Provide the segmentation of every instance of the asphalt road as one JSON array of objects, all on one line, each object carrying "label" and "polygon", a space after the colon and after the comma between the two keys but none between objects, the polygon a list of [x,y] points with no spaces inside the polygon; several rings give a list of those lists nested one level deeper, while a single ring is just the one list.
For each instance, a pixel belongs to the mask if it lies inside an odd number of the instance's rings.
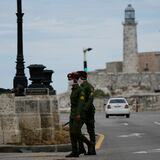
[{"label": "asphalt road", "polygon": [[131,115],[130,119],[128,119],[124,117],[110,117],[109,119],[105,119],[103,114],[97,114],[96,117],[96,128],[97,132],[103,133],[105,135],[105,139],[103,144],[101,148],[98,152],[99,159],[102,160],[155,160],[159,160],[160,158],[160,112],[145,112],[141,113],[135,113]]},{"label": "asphalt road", "polygon": [[[70,158],[70,160],[74,159],[87,160],[144,160],[160,160],[160,112],[144,112],[142,113],[133,113],[129,119],[124,117],[111,117],[107,120],[104,113],[96,113],[96,133],[103,134],[105,138],[100,147],[97,151],[97,156],[86,156],[82,155],[78,158]],[[64,160],[67,153],[16,153],[12,154],[8,153],[0,153],[0,159],[7,160],[60,160]],[[68,120],[68,114],[61,114],[61,122],[63,123]],[[85,126],[83,130],[85,133]]]}]

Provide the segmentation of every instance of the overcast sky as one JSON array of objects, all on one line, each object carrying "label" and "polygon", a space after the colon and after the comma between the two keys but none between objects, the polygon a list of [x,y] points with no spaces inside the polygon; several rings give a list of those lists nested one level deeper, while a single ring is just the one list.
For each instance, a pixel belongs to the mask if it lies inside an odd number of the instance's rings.
[{"label": "overcast sky", "polygon": [[[41,64],[45,65],[47,69],[51,69],[55,72],[52,77],[53,81],[52,85],[59,94],[67,90],[67,80],[66,76],[68,72],[70,72],[83,69],[83,48],[91,47],[93,50],[87,53],[87,58],[89,71],[105,68],[105,63],[113,61],[122,61],[123,37],[123,28],[122,23],[124,20],[124,10],[128,4],[131,4],[135,10],[136,20],[138,23],[137,27],[138,39],[138,52],[160,51],[160,0],[22,0],[23,9],[24,15],[23,19],[24,37],[24,54],[25,68],[31,64]],[[0,78],[0,88],[13,88],[13,79],[15,75],[16,58],[17,50],[17,19],[15,14],[17,9],[16,6],[16,0],[0,0]],[[25,71],[27,78],[29,78],[28,67]]]}]

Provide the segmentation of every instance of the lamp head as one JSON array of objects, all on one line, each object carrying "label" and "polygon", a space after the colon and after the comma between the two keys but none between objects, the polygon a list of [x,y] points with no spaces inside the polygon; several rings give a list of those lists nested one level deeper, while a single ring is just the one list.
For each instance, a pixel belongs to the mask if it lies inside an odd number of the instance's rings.
[{"label": "lamp head", "polygon": [[93,48],[89,48],[82,50],[85,52],[93,50],[91,49]]}]

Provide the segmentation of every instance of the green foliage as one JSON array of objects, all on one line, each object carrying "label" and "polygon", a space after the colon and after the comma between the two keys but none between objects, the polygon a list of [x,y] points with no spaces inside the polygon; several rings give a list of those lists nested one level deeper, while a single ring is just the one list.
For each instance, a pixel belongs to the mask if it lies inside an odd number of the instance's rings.
[{"label": "green foliage", "polygon": [[94,97],[97,98],[107,98],[111,96],[109,94],[105,94],[101,89],[96,89],[94,93]]}]

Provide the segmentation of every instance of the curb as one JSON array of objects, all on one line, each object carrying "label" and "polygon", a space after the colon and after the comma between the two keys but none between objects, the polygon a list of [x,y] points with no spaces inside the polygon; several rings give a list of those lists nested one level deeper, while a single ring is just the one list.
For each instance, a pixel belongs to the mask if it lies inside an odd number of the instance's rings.
[{"label": "curb", "polygon": [[98,139],[96,144],[95,147],[96,150],[100,149],[104,140],[105,136],[102,134],[98,134],[97,137],[98,135]]},{"label": "curb", "polygon": [[[29,146],[19,145],[0,145],[0,153],[30,153],[34,152],[32,153],[43,152],[68,152],[72,150],[71,148],[71,144],[60,144],[56,145],[35,145],[31,146],[27,145]],[[104,135],[102,134],[96,134],[97,138],[96,149],[100,149],[102,144],[104,140]]]},{"label": "curb", "polygon": [[71,151],[71,144],[62,144],[58,145],[44,145],[28,146],[12,145],[0,145],[0,153],[15,153],[13,152],[20,153],[25,153],[40,152],[67,152]]}]

